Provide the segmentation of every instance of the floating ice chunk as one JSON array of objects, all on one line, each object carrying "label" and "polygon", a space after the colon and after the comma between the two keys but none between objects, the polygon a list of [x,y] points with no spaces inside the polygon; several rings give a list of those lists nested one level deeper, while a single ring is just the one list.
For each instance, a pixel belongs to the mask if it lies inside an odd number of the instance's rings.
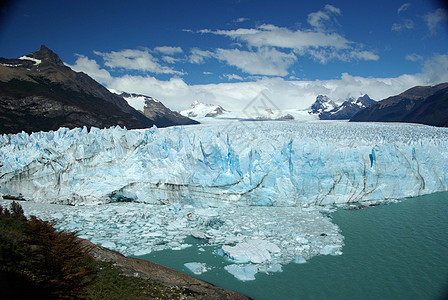
[{"label": "floating ice chunk", "polygon": [[255,274],[258,273],[258,267],[254,265],[243,265],[231,264],[233,265],[228,265],[223,268],[236,278],[242,281],[256,280],[255,279]]},{"label": "floating ice chunk", "polygon": [[184,266],[190,270],[192,272],[197,275],[201,275],[203,273],[208,271],[208,269],[205,263],[191,262],[189,263],[185,263]]},{"label": "floating ice chunk", "polygon": [[191,236],[197,239],[210,239],[211,237],[205,233],[201,231],[197,230],[193,230],[191,233]]},{"label": "floating ice chunk", "polygon": [[146,255],[152,252],[153,251],[149,248],[142,248],[144,249],[140,249],[134,252],[134,256],[141,256]]},{"label": "floating ice chunk", "polygon": [[296,240],[298,243],[303,244],[307,244],[309,242],[308,239],[307,239],[303,237],[297,237]]},{"label": "floating ice chunk", "polygon": [[278,253],[281,251],[278,246],[268,241],[262,240],[251,240],[239,243],[233,247],[227,245],[221,246],[225,256],[229,257],[233,261],[241,263],[261,263],[267,261],[271,259],[271,253]]},{"label": "floating ice chunk", "polygon": [[271,273],[275,273],[282,272],[282,265],[277,263],[275,264],[263,266],[259,266],[258,268],[260,272]]},{"label": "floating ice chunk", "polygon": [[301,257],[297,257],[294,261],[294,263],[298,264],[302,264],[306,263],[306,262],[305,258]]},{"label": "floating ice chunk", "polygon": [[323,255],[339,255],[343,253],[339,250],[343,247],[340,245],[326,245],[320,250],[320,254]]}]

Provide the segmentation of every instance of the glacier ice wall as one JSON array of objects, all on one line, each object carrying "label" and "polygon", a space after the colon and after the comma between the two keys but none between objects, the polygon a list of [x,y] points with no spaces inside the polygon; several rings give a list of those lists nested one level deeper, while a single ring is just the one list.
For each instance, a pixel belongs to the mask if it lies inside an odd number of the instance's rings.
[{"label": "glacier ice wall", "polygon": [[106,129],[63,129],[53,132],[26,133],[0,136],[0,156],[1,168],[0,191],[3,195],[19,196],[41,202],[72,204],[93,204],[120,201],[134,201],[170,204],[177,202],[198,206],[253,205],[278,206],[306,206],[400,198],[448,190],[448,129],[417,125],[329,122],[310,123],[262,121],[256,122],[231,122],[223,124],[141,130],[128,130],[117,127]]}]

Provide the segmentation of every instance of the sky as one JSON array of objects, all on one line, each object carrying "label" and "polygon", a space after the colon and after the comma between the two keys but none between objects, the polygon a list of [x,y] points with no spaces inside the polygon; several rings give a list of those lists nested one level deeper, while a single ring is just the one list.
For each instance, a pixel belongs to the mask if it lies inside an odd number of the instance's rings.
[{"label": "sky", "polygon": [[279,1],[230,0],[206,1],[201,0],[179,1],[170,0],[132,1],[118,1],[14,0],[1,7],[0,24],[0,57],[14,58],[36,51],[44,44],[58,54],[65,63],[76,71],[86,73],[108,88],[155,97],[174,110],[186,109],[194,101],[218,104],[229,110],[241,110],[262,91],[279,109],[304,109],[310,106],[318,94],[328,95],[334,101],[340,102],[349,97],[357,97],[367,93],[374,101],[398,94],[416,85],[432,85],[448,81],[448,8],[443,1],[427,0],[405,1],[389,0],[367,1]]}]

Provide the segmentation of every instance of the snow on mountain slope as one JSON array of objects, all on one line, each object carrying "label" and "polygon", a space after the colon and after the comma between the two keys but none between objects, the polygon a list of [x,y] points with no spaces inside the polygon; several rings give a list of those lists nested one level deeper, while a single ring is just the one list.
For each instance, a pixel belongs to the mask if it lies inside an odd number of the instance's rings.
[{"label": "snow on mountain slope", "polygon": [[221,105],[206,104],[196,101],[194,101],[191,105],[189,109],[181,111],[180,110],[180,114],[184,116],[193,118],[200,117],[215,117],[223,114],[227,112],[229,112],[220,106]]},{"label": "snow on mountain slope", "polygon": [[448,190],[448,129],[404,124],[363,124],[321,121],[314,123],[260,121],[220,123],[192,127],[179,127],[130,131],[116,127],[102,130],[96,129],[61,129],[55,132],[24,133],[0,136],[0,160],[3,165],[1,169],[0,192],[8,195],[19,196],[41,202],[80,204],[90,204],[120,201],[139,201],[149,203],[178,203],[199,206],[304,206],[400,198]]},{"label": "snow on mountain slope", "polygon": [[123,97],[128,103],[130,105],[137,110],[143,112],[146,104],[146,101],[152,101],[157,103],[161,102],[157,100],[157,99],[143,95],[137,95],[127,94],[123,95],[123,93],[120,93]]}]

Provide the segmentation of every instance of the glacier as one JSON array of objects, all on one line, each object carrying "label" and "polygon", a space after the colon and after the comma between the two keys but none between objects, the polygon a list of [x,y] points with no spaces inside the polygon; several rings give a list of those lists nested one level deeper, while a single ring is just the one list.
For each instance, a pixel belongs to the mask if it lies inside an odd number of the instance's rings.
[{"label": "glacier", "polygon": [[[292,262],[301,264],[318,255],[341,255],[344,239],[337,225],[331,223],[331,214],[338,204],[362,202],[372,203],[448,190],[448,129],[412,124],[354,123],[334,121],[259,121],[217,120],[213,123],[192,126],[133,130],[117,127],[105,129],[87,128],[0,136],[0,194],[0,205],[8,206],[11,198],[32,200],[21,202],[26,214],[53,221],[58,229],[78,232],[81,237],[126,255],[141,256],[155,251],[184,249],[198,246],[187,240],[193,238],[200,243],[196,251],[212,251],[228,263],[223,268],[240,280],[254,280],[257,273],[281,272],[282,266]],[[184,267],[197,274],[212,269],[199,260],[189,261]]]},{"label": "glacier", "polygon": [[61,129],[57,131],[28,134],[4,135],[0,137],[0,156],[1,166],[0,194],[43,202],[78,205],[107,203],[121,201],[134,201],[157,204],[190,204],[198,207],[221,206],[306,206],[382,200],[407,197],[448,190],[448,129],[425,126],[401,124],[359,124],[343,122],[301,122],[262,121],[258,122],[230,122],[223,124],[141,130],[129,130],[117,127],[106,129]]}]

